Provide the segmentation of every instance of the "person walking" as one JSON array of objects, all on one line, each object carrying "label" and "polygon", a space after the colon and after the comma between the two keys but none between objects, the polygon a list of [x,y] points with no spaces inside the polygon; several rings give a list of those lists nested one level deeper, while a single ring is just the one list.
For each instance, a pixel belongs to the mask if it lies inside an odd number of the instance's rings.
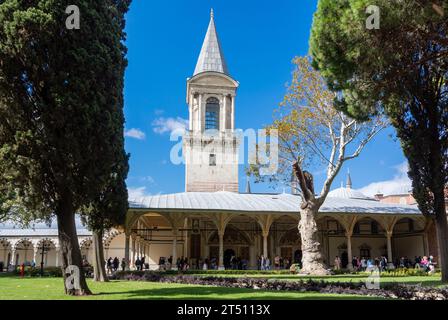
[{"label": "person walking", "polygon": [[141,260],[141,270],[144,270],[146,267],[145,260],[145,256],[143,256]]},{"label": "person walking", "polygon": [[338,255],[337,257],[336,255],[334,262],[334,269],[337,271],[341,270],[341,260]]},{"label": "person walking", "polygon": [[123,272],[124,271],[126,270],[126,266],[127,264],[125,258],[122,258],[121,263],[121,267]]},{"label": "person walking", "polygon": [[280,268],[280,258],[277,254],[277,256],[275,256],[274,261],[274,265],[276,270],[279,270]]},{"label": "person walking", "polygon": [[106,264],[107,272],[110,274],[112,274],[112,267],[113,261],[111,257],[109,257]]},{"label": "person walking", "polygon": [[116,272],[118,270],[120,262],[119,261],[118,257],[115,257],[113,261],[113,271]]},{"label": "person walking", "polygon": [[265,270],[270,270],[271,266],[270,265],[271,263],[269,257],[266,257],[265,262]]}]

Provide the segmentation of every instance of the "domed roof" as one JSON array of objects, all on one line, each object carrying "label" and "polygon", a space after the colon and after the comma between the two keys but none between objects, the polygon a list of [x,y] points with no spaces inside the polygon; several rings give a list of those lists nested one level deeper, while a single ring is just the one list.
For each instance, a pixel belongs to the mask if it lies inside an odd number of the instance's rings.
[{"label": "domed roof", "polygon": [[369,200],[373,200],[375,199],[369,197],[358,191],[351,188],[344,187],[340,187],[340,188],[333,190],[328,193],[328,197],[336,198],[351,199],[360,199]]}]

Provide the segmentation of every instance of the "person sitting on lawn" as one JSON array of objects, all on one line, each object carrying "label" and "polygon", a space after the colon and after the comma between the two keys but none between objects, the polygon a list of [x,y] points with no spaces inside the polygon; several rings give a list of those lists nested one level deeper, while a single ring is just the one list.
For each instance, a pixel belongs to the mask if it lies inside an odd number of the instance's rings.
[{"label": "person sitting on lawn", "polygon": [[435,268],[436,262],[434,261],[434,257],[431,255],[428,260],[428,273],[430,274],[434,274],[435,272]]},{"label": "person sitting on lawn", "polygon": [[420,262],[420,266],[425,272],[428,271],[429,267],[429,263],[428,258],[427,256],[423,256],[423,257]]}]

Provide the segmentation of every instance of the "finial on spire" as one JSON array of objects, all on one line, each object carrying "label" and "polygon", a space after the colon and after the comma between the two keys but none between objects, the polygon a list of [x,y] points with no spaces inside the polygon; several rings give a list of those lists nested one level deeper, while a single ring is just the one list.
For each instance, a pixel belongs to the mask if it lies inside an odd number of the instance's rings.
[{"label": "finial on spire", "polygon": [[214,12],[213,8],[211,8],[210,15],[211,19],[214,19]]}]

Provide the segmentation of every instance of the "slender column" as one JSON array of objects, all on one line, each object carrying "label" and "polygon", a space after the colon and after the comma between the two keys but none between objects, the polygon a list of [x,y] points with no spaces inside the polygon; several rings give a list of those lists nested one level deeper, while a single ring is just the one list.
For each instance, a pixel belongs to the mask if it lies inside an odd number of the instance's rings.
[{"label": "slender column", "polygon": [[59,260],[60,252],[60,248],[61,247],[57,246],[55,248],[56,253],[55,254],[55,266],[58,267],[59,267]]},{"label": "slender column", "polygon": [[37,244],[32,248],[34,249],[33,252],[33,261],[36,266],[37,266],[37,262],[38,248],[38,244]]},{"label": "slender column", "polygon": [[223,109],[222,116],[222,123],[223,125],[221,130],[222,132],[226,132],[227,124],[227,97],[228,96],[224,95],[223,100],[223,104],[222,111]]},{"label": "slender column", "polygon": [[135,237],[132,237],[132,259],[130,263],[133,268],[135,268],[135,263],[136,259],[135,254],[136,248],[135,243],[136,245],[135,241]]},{"label": "slender column", "polygon": [[235,96],[232,96],[231,99],[232,99],[231,104],[231,129],[234,130],[235,128]]},{"label": "slender column", "polygon": [[268,256],[268,238],[269,232],[263,232],[263,255],[266,259]]},{"label": "slender column", "polygon": [[137,257],[141,259],[141,243],[139,237],[137,240],[136,246],[137,244]]},{"label": "slender column", "polygon": [[184,226],[183,237],[184,241],[183,246],[183,255],[184,257],[188,257],[188,243],[189,245],[188,236],[188,218],[185,218],[184,221]]},{"label": "slender column", "polygon": [[192,131],[193,129],[193,115],[194,101],[194,97],[193,93],[190,93],[189,113],[189,130]]},{"label": "slender column", "polygon": [[173,234],[172,251],[172,264],[171,269],[173,270],[177,270],[177,263],[176,265],[177,259],[177,229],[173,229]]},{"label": "slender column", "polygon": [[199,94],[199,103],[198,107],[199,107],[198,111],[199,119],[199,131],[202,132],[205,130],[205,106],[204,106],[202,101],[203,97],[203,93]]},{"label": "slender column", "polygon": [[125,270],[129,270],[130,258],[130,251],[129,253],[130,247],[130,238],[129,234],[125,234],[125,249],[124,256],[126,264]]},{"label": "slender column", "polygon": [[352,253],[352,244],[351,240],[352,238],[352,234],[350,233],[346,233],[347,242],[347,246],[348,262],[348,266],[347,266],[349,270],[353,270],[353,266],[352,262],[353,258]]},{"label": "slender column", "polygon": [[209,246],[207,243],[204,247],[204,253],[203,255],[204,257],[209,259],[210,261],[211,256],[210,258],[210,253]]},{"label": "slender column", "polygon": [[224,231],[220,231],[218,232],[219,240],[219,257],[218,268],[219,270],[223,270],[225,269],[224,262],[224,250],[223,243]]},{"label": "slender column", "polygon": [[256,269],[257,265],[255,250],[255,245],[251,245],[249,248],[249,265],[250,269]]},{"label": "slender column", "polygon": [[11,258],[10,265],[11,265],[15,266],[16,260],[16,251],[14,247],[13,247],[11,251]]},{"label": "slender column", "polygon": [[394,267],[393,262],[392,249],[392,245],[391,241],[392,237],[392,232],[388,232],[386,233],[387,241],[387,246],[388,262],[388,266],[389,268],[393,268]]},{"label": "slender column", "polygon": [[274,262],[274,258],[275,254],[274,249],[274,235],[271,235],[268,239],[268,244],[269,260],[271,260],[271,262]]}]

